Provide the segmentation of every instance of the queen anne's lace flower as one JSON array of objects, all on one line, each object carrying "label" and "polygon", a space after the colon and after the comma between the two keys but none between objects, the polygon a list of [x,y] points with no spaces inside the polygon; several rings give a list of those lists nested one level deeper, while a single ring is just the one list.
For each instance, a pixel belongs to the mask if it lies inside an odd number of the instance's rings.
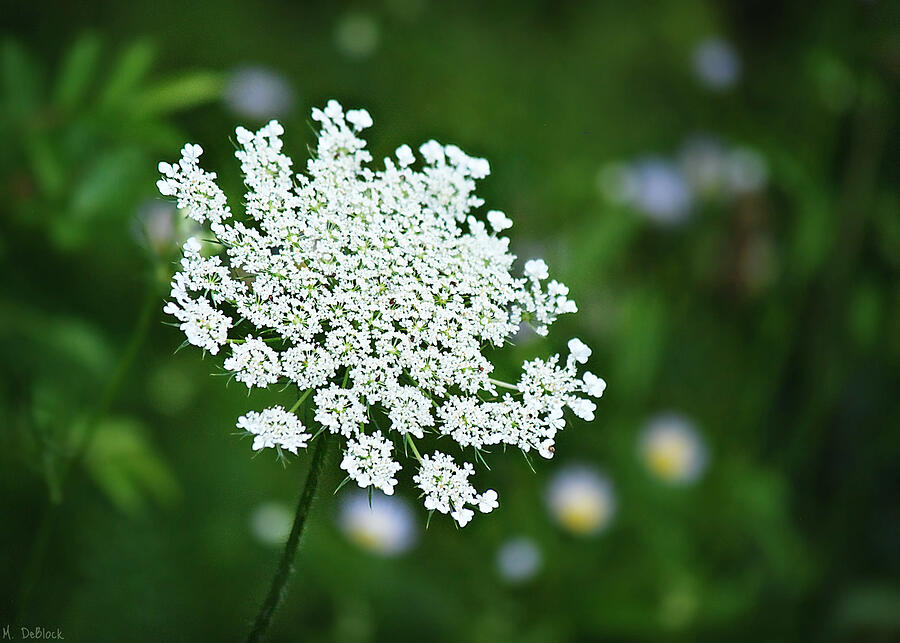
[{"label": "queen anne's lace flower", "polygon": [[465,526],[471,519],[475,513],[465,505],[477,506],[481,512],[487,513],[498,506],[497,493],[493,490],[488,490],[480,495],[468,481],[469,476],[474,473],[473,465],[467,462],[460,468],[450,456],[436,451],[430,458],[427,454],[422,457],[420,471],[412,480],[424,491],[424,504],[427,509],[438,511],[445,514],[449,513],[461,526]]},{"label": "queen anne's lace flower", "polygon": [[512,222],[502,211],[492,210],[487,212],[486,217],[493,230],[498,233],[513,226]]},{"label": "queen anne's lace flower", "polygon": [[275,406],[259,412],[249,412],[238,419],[237,427],[255,436],[252,446],[253,450],[279,447],[296,454],[298,448],[306,448],[308,440],[311,436],[305,430],[297,416],[290,412],[286,411],[280,406]]},{"label": "queen anne's lace flower", "polygon": [[585,372],[583,376],[583,390],[589,395],[593,397],[601,397],[606,387],[606,381],[590,372]]},{"label": "queen anne's lace flower", "polygon": [[391,457],[393,446],[391,442],[383,437],[380,430],[371,435],[361,434],[348,441],[341,466],[358,485],[363,488],[371,486],[378,488],[387,495],[392,495],[397,481],[393,476],[402,468],[399,464],[393,461]]},{"label": "queen anne's lace flower", "polygon": [[[461,525],[471,520],[473,506],[486,513],[498,505],[495,491],[478,494],[468,481],[475,468],[440,452],[420,457],[415,442],[430,433],[445,436],[465,448],[504,444],[552,458],[556,433],[565,426],[564,408],[591,420],[596,406],[581,395],[600,396],[606,383],[588,372],[579,380],[578,364],[585,364],[592,351],[580,340],[569,341],[569,356],[527,361],[516,385],[491,380],[493,368],[482,349],[502,346],[526,321],[542,336],[559,315],[578,310],[564,285],[549,278],[549,269],[541,258],[526,262],[523,277],[514,276],[508,238],[498,236],[513,223],[499,210],[477,215],[483,201],[474,195],[475,181],[490,174],[488,162],[432,140],[415,150],[404,144],[376,170],[359,133],[373,123],[366,110],[345,110],[334,100],[323,110],[313,109],[312,118],[321,125],[317,149],[304,174],[295,173],[292,160],[282,152],[282,127],[274,120],[255,133],[241,127],[236,129],[237,153],[247,188],[241,212],[231,212],[214,174],[199,168],[200,146],[186,144],[178,164],[160,163],[160,193],[173,197],[194,221],[207,225],[222,251],[207,257],[197,240],[187,242],[165,311],[177,319],[189,342],[213,354],[225,352],[224,368],[247,387],[293,384],[313,397],[315,423],[347,440],[342,466],[358,484],[393,491],[400,465],[391,454],[405,452],[420,460],[415,478],[429,509],[451,514]],[[294,414],[275,407],[241,417],[240,426],[255,434],[254,448],[303,446],[308,437]]]},{"label": "queen anne's lace flower", "polygon": [[568,346],[572,357],[578,362],[582,364],[586,363],[593,351],[578,338],[569,339]]},{"label": "queen anne's lace flower", "polygon": [[320,425],[333,433],[340,433],[346,437],[351,437],[357,434],[366,419],[365,409],[355,392],[351,389],[345,389],[335,385],[331,386],[318,392],[315,397],[316,410],[315,419]]},{"label": "queen anne's lace flower", "polygon": [[246,384],[248,388],[256,387],[264,387],[277,382],[281,374],[278,354],[262,340],[249,335],[244,342],[234,344],[231,357],[227,358],[224,363],[224,368],[235,373],[235,379]]}]

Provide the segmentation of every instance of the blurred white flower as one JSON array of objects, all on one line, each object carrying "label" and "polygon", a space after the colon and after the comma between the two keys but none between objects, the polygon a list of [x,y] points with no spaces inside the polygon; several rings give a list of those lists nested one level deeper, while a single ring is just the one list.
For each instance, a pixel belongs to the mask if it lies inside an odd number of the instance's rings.
[{"label": "blurred white flower", "polygon": [[702,475],[707,463],[707,449],[701,437],[692,422],[683,416],[673,413],[664,413],[651,418],[643,431],[640,442],[640,453],[647,468],[657,477],[670,484],[685,484],[695,481]]},{"label": "blurred white flower", "polygon": [[250,530],[255,539],[262,544],[270,546],[280,546],[285,542],[290,532],[293,517],[288,507],[281,502],[266,502],[257,506],[251,513],[249,521]]},{"label": "blurred white flower", "polygon": [[416,535],[413,513],[407,501],[396,496],[387,496],[379,492],[373,492],[370,507],[368,494],[359,490],[345,495],[340,506],[338,522],[343,533],[354,543],[370,552],[384,556],[392,556],[405,552],[414,544]]},{"label": "blurred white flower", "polygon": [[767,186],[768,170],[765,160],[759,153],[752,149],[744,147],[739,147],[731,151],[727,157],[726,172],[726,181],[731,192],[737,195],[758,192]]},{"label": "blurred white flower", "polygon": [[768,174],[765,160],[759,153],[749,147],[734,147],[729,149],[718,140],[708,135],[698,135],[687,138],[679,153],[679,165],[682,173],[695,192],[704,197],[734,197],[749,193],[757,192],[765,188]]},{"label": "blurred white flower", "polygon": [[550,512],[559,524],[568,531],[580,535],[595,534],[608,526],[615,512],[615,498],[612,485],[608,478],[592,467],[576,465],[559,470],[550,480],[547,490],[547,501]]},{"label": "blurred white flower", "polygon": [[652,220],[662,224],[678,224],[688,217],[694,201],[693,191],[676,165],[669,161],[656,157],[650,157],[639,161],[634,166],[635,193],[631,204]]},{"label": "blurred white flower", "polygon": [[138,241],[145,245],[155,253],[162,254],[176,246],[180,245],[182,240],[176,240],[176,209],[174,204],[156,199],[145,202],[139,207],[137,213],[137,225],[133,230]]},{"label": "blurred white flower", "polygon": [[726,189],[727,159],[727,151],[724,145],[716,138],[710,135],[699,134],[688,137],[683,144],[678,154],[678,164],[681,172],[693,191],[704,197],[720,197]]},{"label": "blurred white flower", "polygon": [[496,563],[499,574],[504,579],[512,583],[524,582],[534,577],[542,565],[542,556],[540,550],[533,540],[523,537],[509,539],[503,543],[497,552]]},{"label": "blurred white flower", "polygon": [[730,43],[720,38],[709,38],[698,43],[693,50],[692,58],[693,70],[699,81],[708,88],[719,91],[728,89],[735,85],[741,77],[741,61],[737,52]]},{"label": "blurred white flower", "polygon": [[224,101],[231,111],[241,116],[259,120],[267,120],[289,114],[294,104],[294,93],[284,76],[272,70],[261,67],[242,67],[233,71],[228,79],[224,94]]},{"label": "blurred white flower", "polygon": [[380,38],[380,27],[376,19],[369,13],[357,11],[350,11],[340,17],[335,27],[334,36],[335,44],[339,52],[350,58],[360,59],[369,57],[377,48]]},{"label": "blurred white flower", "polygon": [[744,147],[729,148],[715,137],[707,134],[691,135],[685,140],[674,160],[657,156],[639,158],[630,164],[620,163],[607,164],[598,171],[597,186],[602,195],[611,202],[630,206],[657,223],[668,225],[680,224],[689,216],[697,201],[730,199],[765,188],[768,173],[764,158],[754,150]]}]

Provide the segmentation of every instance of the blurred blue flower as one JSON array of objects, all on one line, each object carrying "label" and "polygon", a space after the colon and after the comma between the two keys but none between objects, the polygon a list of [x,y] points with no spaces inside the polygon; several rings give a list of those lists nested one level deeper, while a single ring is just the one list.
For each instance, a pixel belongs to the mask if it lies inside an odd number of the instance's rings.
[{"label": "blurred blue flower", "polygon": [[689,215],[694,202],[693,190],[677,166],[668,160],[657,157],[647,157],[637,162],[631,169],[631,181],[634,187],[634,193],[631,197],[631,204],[650,219],[658,223],[671,225],[683,222]]},{"label": "blurred blue flower", "polygon": [[677,162],[681,172],[693,191],[702,197],[711,198],[723,196],[726,190],[726,181],[728,152],[724,144],[717,138],[709,134],[695,134],[686,138],[677,154]]},{"label": "blurred blue flower", "polygon": [[523,537],[509,539],[503,543],[497,552],[496,563],[500,576],[508,582],[517,583],[526,581],[534,577],[542,565],[542,556],[540,550],[533,540]]},{"label": "blurred blue flower", "polygon": [[765,188],[768,177],[768,170],[765,160],[759,153],[752,149],[744,147],[739,147],[730,152],[726,161],[726,181],[731,192],[736,195],[758,192]]},{"label": "blurred blue flower", "polygon": [[738,54],[730,43],[720,38],[713,37],[702,41],[696,45],[693,51],[692,58],[693,69],[696,76],[703,85],[710,89],[718,91],[726,90],[734,86],[740,78],[742,65]]},{"label": "blurred blue flower", "polygon": [[275,71],[261,67],[248,66],[236,69],[230,75],[224,93],[224,100],[229,109],[238,115],[262,121],[283,116],[290,113],[294,105],[294,92],[285,77]]}]

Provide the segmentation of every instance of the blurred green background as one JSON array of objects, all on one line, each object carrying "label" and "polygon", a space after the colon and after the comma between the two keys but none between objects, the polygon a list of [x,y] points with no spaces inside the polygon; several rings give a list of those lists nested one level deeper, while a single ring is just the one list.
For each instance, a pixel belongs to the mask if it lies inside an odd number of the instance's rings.
[{"label": "blurred green background", "polygon": [[[900,363],[900,146],[897,137],[900,3],[884,1],[568,3],[524,0],[491,3],[400,0],[355,4],[227,1],[108,3],[3,2],[0,53],[0,539],[0,626],[59,628],[70,641],[242,641],[275,569],[283,525],[306,472],[304,455],[283,466],[233,434],[236,416],[282,396],[226,387],[193,347],[172,354],[184,337],[161,314],[169,275],[187,229],[155,189],[156,161],[176,159],[183,141],[200,142],[229,195],[243,192],[229,137],[237,124],[256,126],[276,115],[286,127],[286,146],[301,167],[314,140],[308,110],[332,98],[370,110],[376,122],[368,137],[376,159],[433,137],[491,161],[493,173],[478,189],[488,205],[513,217],[513,249],[524,259],[543,256],[582,310],[560,321],[546,341],[526,336],[498,359],[498,372],[511,374],[523,358],[559,350],[576,334],[595,348],[590,367],[610,383],[593,423],[577,423],[560,435],[556,459],[533,464],[510,452],[479,468],[478,486],[499,489],[502,507],[460,531],[438,515],[429,525],[407,478],[397,490],[411,502],[415,543],[392,557],[372,552],[373,539],[341,527],[341,473],[332,461],[297,562],[295,578],[270,634],[273,641],[900,641]],[[573,465],[595,468],[607,482],[602,529],[578,534],[552,518],[547,481]],[[705,465],[680,482],[646,457],[642,441],[659,417],[676,417],[706,454]],[[526,539],[528,555],[509,558],[497,554],[510,539]]]}]

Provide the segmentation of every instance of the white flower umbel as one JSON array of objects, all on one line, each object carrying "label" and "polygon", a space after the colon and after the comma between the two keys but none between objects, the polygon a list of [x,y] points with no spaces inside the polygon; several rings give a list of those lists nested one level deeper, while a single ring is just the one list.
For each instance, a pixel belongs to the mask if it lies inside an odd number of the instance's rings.
[{"label": "white flower umbel", "polygon": [[361,434],[355,438],[348,441],[343,459],[340,465],[359,486],[365,488],[371,486],[379,489],[387,495],[392,495],[397,481],[394,475],[401,469],[401,465],[393,461],[391,457],[393,446],[391,442],[383,437],[380,430],[371,435]]},{"label": "white flower umbel", "polygon": [[235,379],[246,384],[248,388],[256,387],[265,387],[278,381],[281,373],[281,369],[277,353],[262,340],[249,335],[243,343],[236,343],[233,348],[231,357],[227,358],[224,363],[224,368],[235,373]]},{"label": "white flower umbel", "polygon": [[438,511],[445,514],[449,513],[461,526],[465,526],[475,513],[465,505],[477,506],[482,513],[488,513],[498,506],[496,490],[488,490],[480,495],[468,480],[469,476],[474,473],[473,465],[467,462],[460,468],[450,456],[436,451],[433,456],[422,456],[419,473],[412,478],[424,493],[424,502],[426,509]]},{"label": "white flower umbel", "polygon": [[311,435],[305,431],[302,424],[297,416],[279,406],[275,406],[259,412],[249,412],[238,419],[237,428],[244,430],[255,436],[252,446],[253,450],[260,450],[264,448],[281,448],[297,454],[297,448],[305,448]]},{"label": "white flower umbel", "polygon": [[[170,197],[197,223],[206,226],[215,243],[187,242],[165,311],[177,319],[189,342],[213,354],[224,353],[224,368],[248,388],[295,385],[313,403],[315,423],[346,441],[342,466],[358,484],[393,491],[400,465],[393,456],[403,453],[420,460],[414,480],[424,490],[426,507],[452,515],[460,525],[470,521],[473,506],[486,513],[498,504],[495,491],[478,494],[468,481],[475,468],[440,452],[421,458],[415,442],[436,435],[461,447],[478,449],[503,444],[553,457],[556,433],[566,426],[565,408],[590,421],[596,406],[583,395],[600,396],[606,383],[578,371],[592,352],[580,339],[569,343],[569,355],[527,361],[517,384],[492,379],[493,366],[482,351],[503,346],[524,321],[542,336],[559,315],[578,310],[565,285],[551,279],[546,262],[534,258],[514,272],[508,238],[499,235],[513,224],[501,211],[480,212],[483,201],[474,194],[475,181],[489,175],[489,162],[432,140],[415,150],[404,144],[377,169],[359,133],[373,124],[367,110],[345,110],[334,100],[323,109],[311,112],[320,127],[316,152],[299,175],[282,149],[283,128],[274,120],[257,132],[236,128],[237,155],[247,188],[241,207],[232,212],[214,174],[199,168],[200,146],[187,144],[177,164],[160,163],[159,192]],[[308,436],[280,407],[242,417],[241,426],[256,435],[253,448],[302,446],[289,440],[289,426]]]}]

